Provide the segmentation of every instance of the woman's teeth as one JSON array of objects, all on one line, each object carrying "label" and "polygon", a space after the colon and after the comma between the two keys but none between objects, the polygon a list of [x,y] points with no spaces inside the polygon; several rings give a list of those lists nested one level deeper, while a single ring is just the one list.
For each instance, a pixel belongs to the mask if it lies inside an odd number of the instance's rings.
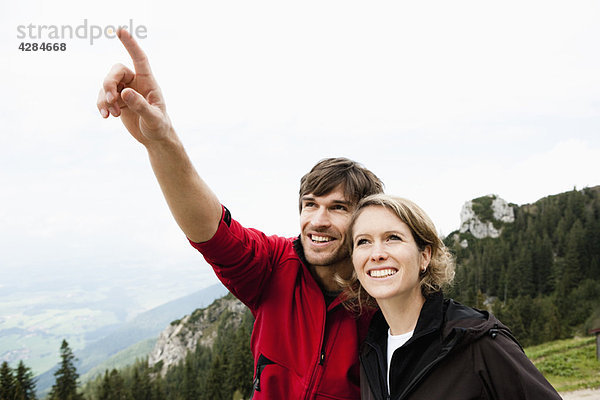
[{"label": "woman's teeth", "polygon": [[397,270],[390,268],[388,269],[371,270],[368,275],[375,278],[381,278],[393,275],[397,272]]}]

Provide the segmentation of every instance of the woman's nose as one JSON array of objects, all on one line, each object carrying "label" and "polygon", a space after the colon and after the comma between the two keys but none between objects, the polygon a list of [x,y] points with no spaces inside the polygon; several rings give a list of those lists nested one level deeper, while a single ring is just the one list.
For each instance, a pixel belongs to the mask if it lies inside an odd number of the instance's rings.
[{"label": "woman's nose", "polygon": [[387,259],[388,255],[386,250],[383,244],[381,243],[374,243],[372,247],[371,258],[374,261],[378,261]]}]

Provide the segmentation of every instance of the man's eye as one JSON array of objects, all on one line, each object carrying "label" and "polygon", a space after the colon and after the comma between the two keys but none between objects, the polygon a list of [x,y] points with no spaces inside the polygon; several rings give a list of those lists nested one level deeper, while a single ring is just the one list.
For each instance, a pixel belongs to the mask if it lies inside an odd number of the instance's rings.
[{"label": "man's eye", "polygon": [[346,206],[342,205],[336,205],[332,207],[335,210],[347,211],[348,208]]},{"label": "man's eye", "polygon": [[305,204],[304,202],[303,208],[307,208],[314,207],[315,203],[311,202],[306,202]]}]

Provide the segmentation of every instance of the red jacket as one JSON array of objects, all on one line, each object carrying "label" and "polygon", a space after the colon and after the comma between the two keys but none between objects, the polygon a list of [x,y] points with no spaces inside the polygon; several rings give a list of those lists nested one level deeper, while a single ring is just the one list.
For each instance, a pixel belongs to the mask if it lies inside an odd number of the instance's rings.
[{"label": "red jacket", "polygon": [[207,242],[191,244],[202,253],[221,281],[231,292],[249,307],[255,317],[251,346],[255,361],[254,399],[360,399],[358,348],[367,331],[370,315],[357,319],[342,306],[338,297],[327,307],[321,290],[303,261],[302,248],[298,240],[266,235],[256,230],[244,228],[236,221],[231,219],[229,212],[224,208],[222,220],[214,237]]}]

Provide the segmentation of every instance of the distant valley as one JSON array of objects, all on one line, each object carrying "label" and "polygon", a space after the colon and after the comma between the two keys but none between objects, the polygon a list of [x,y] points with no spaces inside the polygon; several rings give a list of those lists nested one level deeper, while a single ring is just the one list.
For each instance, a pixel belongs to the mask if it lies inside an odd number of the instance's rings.
[{"label": "distant valley", "polygon": [[[0,360],[15,364],[19,360],[23,360],[37,374],[42,374],[55,366],[59,359],[59,346],[62,339],[66,339],[75,351],[82,373],[126,347],[149,338],[155,338],[171,321],[200,307],[205,306],[228,291],[220,284],[215,284],[191,294],[131,317],[141,306],[136,298],[144,297],[138,292],[146,290],[143,286],[128,291],[109,289],[86,290],[79,285],[72,284],[67,290],[57,291],[32,290],[26,287],[5,287],[0,290]],[[159,299],[166,294],[157,288],[154,298]],[[38,385],[43,383],[43,374]],[[146,297],[152,298],[151,292]]]}]

